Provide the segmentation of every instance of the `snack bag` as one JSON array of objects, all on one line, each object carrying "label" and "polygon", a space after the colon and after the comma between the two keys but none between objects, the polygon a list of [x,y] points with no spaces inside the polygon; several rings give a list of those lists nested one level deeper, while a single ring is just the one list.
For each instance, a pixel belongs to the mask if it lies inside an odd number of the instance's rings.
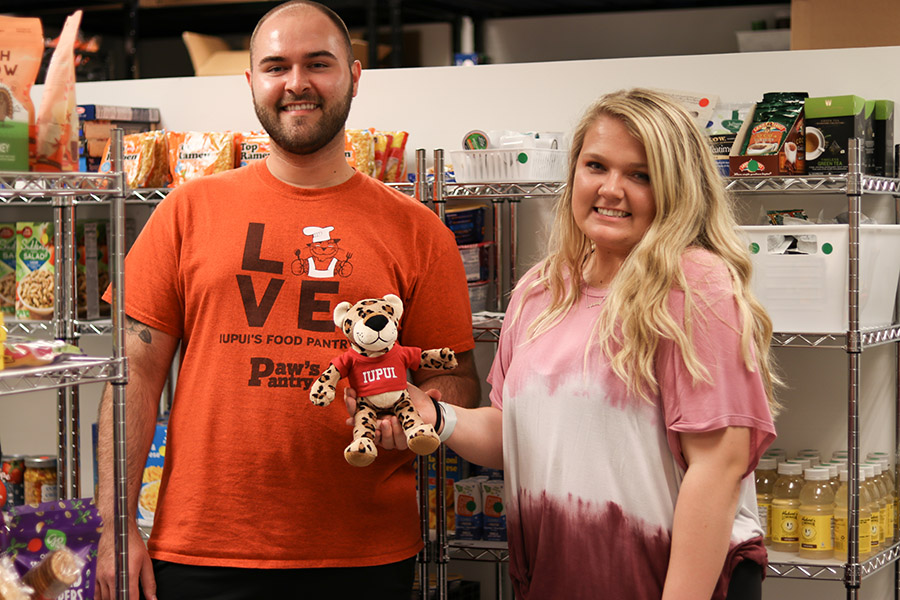
[{"label": "snack bag", "polygon": [[387,152],[392,140],[392,136],[390,133],[378,131],[371,129],[374,139],[374,178],[384,181],[385,174],[387,163]]},{"label": "snack bag", "polygon": [[62,340],[33,340],[16,337],[8,337],[3,343],[3,362],[4,368],[20,368],[49,365],[68,356],[83,355],[83,351],[79,347],[69,344]]},{"label": "snack bag", "polygon": [[350,166],[367,175],[375,177],[374,146],[374,138],[372,132],[368,130],[347,129],[345,137],[345,156]]},{"label": "snack bag", "polygon": [[234,133],[235,147],[235,168],[246,166],[250,163],[265,159],[271,153],[271,144],[269,135],[264,132],[253,132],[249,133]]},{"label": "snack bag", "polygon": [[387,156],[387,162],[384,179],[385,182],[402,182],[404,178],[406,168],[405,159],[405,149],[408,138],[408,132],[402,131],[395,131],[390,133],[392,137]]},{"label": "snack bag", "polygon": [[[9,541],[5,551],[26,583],[35,589],[35,598],[93,598],[96,568],[97,547],[102,529],[102,522],[92,499],[84,498],[48,502],[33,506],[26,505],[16,506],[8,513]],[[68,589],[68,596],[59,596]]]},{"label": "snack bag", "polygon": [[[138,189],[145,188],[157,188],[166,187],[169,181],[169,174],[167,144],[165,132],[160,130],[123,135],[123,167],[129,187]],[[111,171],[111,141],[107,141],[103,153],[103,158],[98,172],[104,173]]]},{"label": "snack bag", "polygon": [[170,187],[175,187],[191,179],[232,169],[234,165],[234,134],[230,132],[168,132],[167,137],[171,182]]},{"label": "snack bag", "polygon": [[38,75],[43,54],[43,38],[41,22],[39,18],[21,18],[0,16],[0,171],[26,171],[32,167],[34,150],[33,144],[36,137],[34,104],[31,99],[31,89]]},{"label": "snack bag", "polygon": [[79,124],[75,94],[75,80],[74,47],[83,11],[78,10],[66,19],[58,44],[54,51],[48,68],[44,90],[37,118],[37,129],[35,170],[53,172],[78,170],[78,160]]}]

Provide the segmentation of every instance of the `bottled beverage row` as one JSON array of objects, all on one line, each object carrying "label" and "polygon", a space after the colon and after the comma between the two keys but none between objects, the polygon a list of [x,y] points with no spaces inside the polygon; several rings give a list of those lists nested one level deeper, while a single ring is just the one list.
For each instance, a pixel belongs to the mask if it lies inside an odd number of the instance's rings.
[{"label": "bottled beverage row", "polygon": [[[755,473],[759,515],[766,532],[766,544],[770,549],[796,554],[803,558],[830,558],[847,559],[849,534],[848,485],[849,475],[846,451],[836,451],[830,459],[822,460],[817,449],[802,450],[790,460],[782,449],[770,449],[760,460]],[[859,466],[859,479],[859,559],[865,559],[892,545],[897,540],[898,506],[896,479],[890,455],[884,452],[870,452]]]}]

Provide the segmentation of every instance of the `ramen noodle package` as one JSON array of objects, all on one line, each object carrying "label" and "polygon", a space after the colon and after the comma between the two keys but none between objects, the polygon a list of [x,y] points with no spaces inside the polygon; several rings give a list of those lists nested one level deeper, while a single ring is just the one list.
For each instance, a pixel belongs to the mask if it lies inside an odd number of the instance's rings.
[{"label": "ramen noodle package", "polygon": [[80,10],[67,18],[57,45],[53,52],[46,76],[44,89],[37,117],[37,127],[35,171],[74,171],[78,169],[79,122],[75,94],[75,80],[74,49],[82,14]]},{"label": "ramen noodle package", "polygon": [[54,308],[54,228],[51,222],[16,222],[16,317],[21,320],[52,319]]},{"label": "ramen noodle package", "polygon": [[16,223],[0,223],[0,310],[4,315],[15,316],[16,271]]},{"label": "ramen noodle package", "polygon": [[139,496],[137,520],[139,525],[149,526],[153,525],[157,501],[159,493],[166,449],[167,429],[167,422],[158,422],[149,454],[145,464]]},{"label": "ramen noodle package", "polygon": [[347,129],[345,133],[345,156],[350,166],[367,175],[375,177],[374,141],[374,137],[371,131],[367,130],[351,129]]},{"label": "ramen noodle package", "polygon": [[175,187],[191,179],[232,169],[234,165],[234,134],[230,132],[168,132],[167,137],[170,169],[171,173],[171,187]]},{"label": "ramen noodle package", "polygon": [[265,159],[270,154],[271,146],[269,135],[264,132],[254,132],[250,133],[235,133],[234,137],[235,143],[235,168],[246,166],[250,163]]},{"label": "ramen noodle package", "polygon": [[[125,172],[128,185],[133,188],[162,188],[167,186],[169,182],[169,169],[166,134],[162,129],[152,131],[130,134],[123,136],[123,168]],[[107,141],[99,171],[103,173],[111,171],[111,143]]]},{"label": "ramen noodle package", "polygon": [[33,161],[33,141],[36,135],[34,106],[31,97],[31,89],[38,75],[43,54],[43,38],[41,22],[39,18],[21,18],[0,16],[0,171],[28,171]]},{"label": "ramen noodle package", "polygon": [[8,514],[8,538],[5,552],[13,561],[16,569],[25,583],[35,589],[33,599],[72,598],[93,598],[96,568],[96,557],[102,522],[91,498],[52,501],[33,506],[25,505],[13,507]]},{"label": "ramen noodle package", "polygon": [[405,159],[405,150],[408,137],[408,133],[404,131],[395,131],[390,133],[392,137],[390,145],[388,149],[387,160],[384,179],[385,182],[402,182],[404,178],[406,168]]}]

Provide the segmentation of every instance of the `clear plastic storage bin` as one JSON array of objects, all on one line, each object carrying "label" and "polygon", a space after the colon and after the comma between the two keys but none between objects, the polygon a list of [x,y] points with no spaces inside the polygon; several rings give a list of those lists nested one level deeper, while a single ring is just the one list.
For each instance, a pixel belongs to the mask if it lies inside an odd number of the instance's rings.
[{"label": "clear plastic storage bin", "polygon": [[[775,332],[818,333],[845,333],[848,329],[849,316],[848,275],[849,229],[848,225],[827,224],[802,226],[747,226],[739,228],[746,240],[754,268],[752,286],[754,292],[770,314]],[[894,320],[894,309],[900,275],[900,225],[860,225],[859,289],[860,329],[890,326]],[[804,254],[779,254],[772,251],[785,236],[801,236]]]},{"label": "clear plastic storage bin", "polygon": [[463,150],[447,152],[455,172],[456,180],[461,183],[480,182],[556,182],[565,180],[568,150],[523,148],[516,149]]}]

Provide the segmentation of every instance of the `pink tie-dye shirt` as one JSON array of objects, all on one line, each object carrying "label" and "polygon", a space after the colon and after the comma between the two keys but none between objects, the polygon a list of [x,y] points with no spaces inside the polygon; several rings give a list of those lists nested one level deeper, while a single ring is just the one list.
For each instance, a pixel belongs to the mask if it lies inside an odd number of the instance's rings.
[{"label": "pink tie-dye shirt", "polygon": [[[569,600],[605,598],[660,599],[667,568],[674,511],[685,466],[677,433],[710,431],[728,426],[748,427],[751,432],[751,457],[742,486],[731,537],[731,550],[714,598],[724,598],[731,567],[743,559],[767,562],[756,502],[753,471],[761,454],[776,437],[761,377],[746,368],[740,351],[739,322],[730,276],[723,262],[704,250],[688,250],[681,261],[694,301],[692,341],[701,363],[708,369],[712,383],[694,383],[674,343],[661,340],[655,366],[661,392],[650,402],[631,396],[593,345],[585,362],[584,351],[593,335],[597,313],[605,298],[604,290],[585,289],[577,306],[551,331],[527,343],[527,326],[550,301],[545,292],[514,293],[490,376],[492,404],[503,410],[503,441],[510,568],[517,599],[565,598]],[[685,293],[676,289],[669,296],[669,313],[683,323]],[[521,316],[513,318],[521,304]]]}]

